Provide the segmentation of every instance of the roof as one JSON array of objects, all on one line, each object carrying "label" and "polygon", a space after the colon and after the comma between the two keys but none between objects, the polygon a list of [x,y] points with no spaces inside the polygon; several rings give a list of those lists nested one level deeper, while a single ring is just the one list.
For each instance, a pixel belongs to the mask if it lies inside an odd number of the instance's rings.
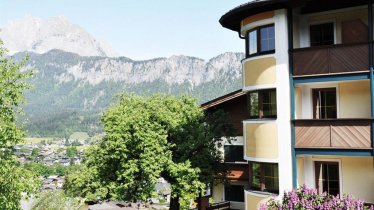
[{"label": "roof", "polygon": [[259,13],[273,10],[283,8],[285,8],[290,0],[254,0],[247,3],[238,6],[228,12],[221,17],[219,21],[222,26],[231,30],[239,32],[240,30],[240,24],[242,20],[249,16]]},{"label": "roof", "polygon": [[242,89],[235,91],[227,94],[223,96],[216,98],[210,101],[206,102],[200,105],[202,109],[207,109],[214,106],[221,104],[225,102],[239,97],[246,94],[246,92],[242,91]]},{"label": "roof", "polygon": [[362,5],[368,4],[369,0],[252,0],[245,4],[240,5],[234,8],[222,16],[219,21],[222,26],[231,30],[239,32],[240,31],[241,21],[249,16],[264,12],[270,11],[283,8],[293,7],[301,7],[301,13],[304,14],[324,11],[345,8]]}]

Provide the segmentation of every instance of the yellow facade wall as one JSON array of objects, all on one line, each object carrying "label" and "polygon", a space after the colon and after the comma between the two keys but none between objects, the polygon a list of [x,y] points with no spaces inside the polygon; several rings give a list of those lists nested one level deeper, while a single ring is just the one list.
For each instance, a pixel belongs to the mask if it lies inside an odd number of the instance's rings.
[{"label": "yellow facade wall", "polygon": [[370,117],[370,85],[369,80],[364,80],[360,81],[350,82],[339,83],[339,118],[366,118]]},{"label": "yellow facade wall", "polygon": [[296,118],[300,118],[302,115],[302,92],[300,87],[295,87],[294,91],[295,95],[295,102]]},{"label": "yellow facade wall", "polygon": [[342,193],[345,194],[352,194],[355,198],[369,202],[374,202],[374,172],[373,157],[343,157],[342,160],[342,179],[343,184]]},{"label": "yellow facade wall", "polygon": [[367,19],[368,21],[367,14],[367,9],[354,9],[356,10],[349,11],[339,12],[327,14],[312,16],[308,18],[308,22],[311,24],[317,23],[315,24],[326,22],[333,22],[335,23],[336,31],[336,44],[338,44],[342,43],[342,39],[341,28],[342,22],[349,20],[361,19],[363,22],[367,24]]},{"label": "yellow facade wall", "polygon": [[253,60],[246,61],[244,64],[244,73],[243,82],[244,86],[251,86],[269,84],[274,84],[276,81],[276,61],[274,57],[269,57],[265,58],[260,58]]},{"label": "yellow facade wall", "polygon": [[302,157],[298,157],[297,160],[297,183],[298,181],[297,185],[300,187],[305,184],[304,171],[304,158]]},{"label": "yellow facade wall", "polygon": [[245,148],[246,156],[254,158],[268,158],[273,159],[278,157],[278,148],[277,129],[277,125],[274,123],[257,123],[255,124],[249,123],[245,125],[245,142],[246,140]]},{"label": "yellow facade wall", "polygon": [[271,196],[267,197],[261,196],[256,196],[252,194],[246,194],[246,210],[255,210],[260,209],[260,206],[261,204],[266,202],[270,197]]},{"label": "yellow facade wall", "polygon": [[313,158],[318,159],[328,160],[329,159],[340,160],[341,166],[341,172],[342,194],[351,194],[354,198],[362,200],[366,202],[374,203],[374,166],[373,157],[359,157],[337,156],[313,156]]},{"label": "yellow facade wall", "polygon": [[222,183],[214,183],[213,186],[213,198],[214,202],[220,202],[224,201],[224,184]]}]

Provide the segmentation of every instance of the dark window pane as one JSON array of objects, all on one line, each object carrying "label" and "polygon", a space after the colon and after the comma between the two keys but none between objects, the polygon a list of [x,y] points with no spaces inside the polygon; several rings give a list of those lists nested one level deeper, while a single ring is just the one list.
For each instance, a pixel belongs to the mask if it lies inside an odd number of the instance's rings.
[{"label": "dark window pane", "polygon": [[277,113],[276,112],[276,92],[275,90],[272,90],[268,91],[264,91],[262,94],[262,99],[263,117],[276,117]]},{"label": "dark window pane", "polygon": [[244,202],[244,186],[240,185],[225,185],[225,200],[228,201]]},{"label": "dark window pane", "polygon": [[310,42],[311,46],[330,45],[334,44],[334,30],[333,23],[323,23],[325,24],[311,25],[310,28]]},{"label": "dark window pane", "polygon": [[261,176],[253,176],[252,178],[252,182],[251,184],[253,189],[260,190],[261,186]]},{"label": "dark window pane", "polygon": [[260,190],[261,186],[261,165],[258,163],[252,163],[252,169],[251,167],[252,172],[252,176],[251,185],[253,189]]},{"label": "dark window pane", "polygon": [[267,40],[261,40],[261,51],[268,51],[269,48],[269,44]]},{"label": "dark window pane", "polygon": [[268,26],[270,27],[265,27],[260,29],[261,41],[261,51],[265,51],[274,50],[275,42],[274,30],[274,26]]},{"label": "dark window pane", "polygon": [[336,93],[336,89],[334,88],[328,88],[326,89],[317,89],[313,90],[313,101],[316,113],[314,113],[315,118],[318,119],[336,118],[337,116]]},{"label": "dark window pane", "polygon": [[278,168],[278,164],[270,163],[265,163],[251,162],[251,169],[250,167],[252,177],[251,179],[251,183],[250,185],[252,189],[257,190],[269,191],[270,192],[278,193],[279,189],[279,181]]},{"label": "dark window pane", "polygon": [[224,158],[225,162],[229,162],[242,161],[240,162],[246,161],[243,158],[243,146],[241,145],[224,145]]},{"label": "dark window pane", "polygon": [[251,92],[249,95],[249,101],[250,109],[249,114],[250,112],[250,118],[258,118],[259,116],[259,109],[258,102],[259,104],[258,97],[258,92]]},{"label": "dark window pane", "polygon": [[276,90],[264,90],[262,91],[254,92],[250,92],[248,95],[249,113],[249,117],[252,118],[274,118],[277,116],[276,105]]},{"label": "dark window pane", "polygon": [[325,117],[323,118],[337,118],[336,107],[325,107]]},{"label": "dark window pane", "polygon": [[330,162],[316,162],[315,164],[316,178],[316,185],[319,193],[326,192],[332,195],[336,195],[340,193],[340,184],[339,167],[338,163]]}]

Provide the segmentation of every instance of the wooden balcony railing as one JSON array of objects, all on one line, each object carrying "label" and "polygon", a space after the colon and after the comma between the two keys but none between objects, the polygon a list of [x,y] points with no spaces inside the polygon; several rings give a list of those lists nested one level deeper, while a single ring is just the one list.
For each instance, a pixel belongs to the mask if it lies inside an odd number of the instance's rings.
[{"label": "wooden balcony railing", "polygon": [[209,210],[224,209],[230,209],[230,201],[222,201],[224,202],[214,203],[209,205],[206,209]]},{"label": "wooden balcony railing", "polygon": [[307,120],[295,120],[295,148],[323,148],[346,149],[371,149],[371,119],[331,119],[321,120],[309,119]]},{"label": "wooden balcony railing", "polygon": [[368,43],[356,43],[354,44],[343,44],[324,46],[313,47],[296,49],[293,50],[293,64],[294,62],[293,75],[296,76],[319,75],[327,74],[346,73],[369,71],[368,54]]}]

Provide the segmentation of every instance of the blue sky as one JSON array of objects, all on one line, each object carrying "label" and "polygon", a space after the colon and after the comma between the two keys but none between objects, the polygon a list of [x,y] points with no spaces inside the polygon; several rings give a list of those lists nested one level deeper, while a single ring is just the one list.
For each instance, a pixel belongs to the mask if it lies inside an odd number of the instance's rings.
[{"label": "blue sky", "polygon": [[168,57],[172,55],[188,55],[207,59],[227,51],[244,52],[244,41],[239,39],[237,33],[221,27],[218,21],[223,14],[235,7],[248,1],[248,0],[128,0],[11,0],[0,0],[0,27],[10,20],[23,17],[27,15],[43,18],[61,15],[67,17],[69,21],[82,27],[95,37],[106,41],[121,55],[134,59],[147,59],[157,57]]}]

